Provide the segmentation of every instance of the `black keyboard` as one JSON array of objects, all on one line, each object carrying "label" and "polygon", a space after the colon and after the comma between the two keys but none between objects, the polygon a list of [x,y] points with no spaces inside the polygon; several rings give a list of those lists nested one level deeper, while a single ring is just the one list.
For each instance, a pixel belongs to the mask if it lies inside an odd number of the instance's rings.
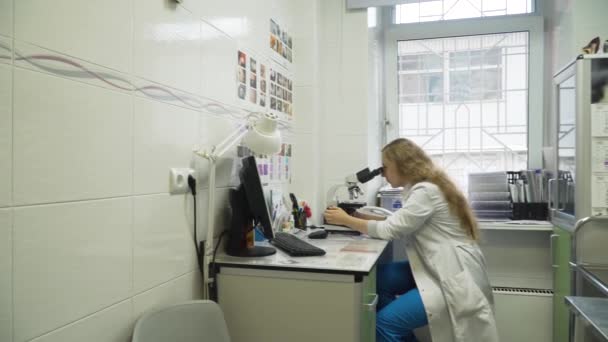
[{"label": "black keyboard", "polygon": [[288,233],[282,232],[276,232],[272,241],[271,241],[273,245],[279,248],[287,253],[291,256],[320,256],[326,254],[325,250],[324,250],[304,241],[293,235]]}]

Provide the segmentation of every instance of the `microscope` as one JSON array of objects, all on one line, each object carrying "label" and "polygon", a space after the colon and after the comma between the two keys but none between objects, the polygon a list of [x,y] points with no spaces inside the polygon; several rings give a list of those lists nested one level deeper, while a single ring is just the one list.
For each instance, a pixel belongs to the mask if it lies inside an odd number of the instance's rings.
[{"label": "microscope", "polygon": [[[364,184],[382,173],[382,167],[370,171],[370,169],[366,168],[346,177],[344,183],[335,185],[330,188],[327,195],[327,206],[336,206],[342,209],[351,216],[358,209],[366,206],[367,202],[358,200],[360,196],[364,196],[364,193],[359,186],[359,184]],[[337,191],[344,186],[347,190],[349,199],[345,201],[340,201],[337,195]]]}]

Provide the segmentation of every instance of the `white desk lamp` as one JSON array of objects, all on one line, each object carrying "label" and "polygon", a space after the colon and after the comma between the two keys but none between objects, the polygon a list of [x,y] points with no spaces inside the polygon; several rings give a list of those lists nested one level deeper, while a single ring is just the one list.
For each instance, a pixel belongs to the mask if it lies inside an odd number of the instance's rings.
[{"label": "white desk lamp", "polygon": [[[209,271],[208,266],[213,253],[213,248],[214,228],[216,163],[219,158],[231,148],[241,141],[244,145],[257,154],[270,154],[279,153],[281,146],[281,136],[277,127],[278,121],[278,116],[271,113],[252,113],[248,117],[246,122],[237,128],[237,129],[218,144],[212,147],[210,153],[201,149],[193,151],[195,154],[209,160],[208,214],[207,212],[207,237],[205,241],[204,255],[203,276],[204,297],[208,298],[208,291],[207,285],[214,280],[209,278]],[[196,245],[200,242],[195,241]]]}]

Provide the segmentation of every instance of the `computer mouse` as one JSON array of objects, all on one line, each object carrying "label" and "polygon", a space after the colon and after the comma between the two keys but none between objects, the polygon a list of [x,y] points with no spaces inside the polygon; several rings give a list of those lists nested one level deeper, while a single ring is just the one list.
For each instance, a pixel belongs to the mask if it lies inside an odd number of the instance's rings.
[{"label": "computer mouse", "polygon": [[308,237],[308,238],[313,239],[322,239],[327,238],[328,234],[328,232],[323,229],[320,229],[309,234]]}]

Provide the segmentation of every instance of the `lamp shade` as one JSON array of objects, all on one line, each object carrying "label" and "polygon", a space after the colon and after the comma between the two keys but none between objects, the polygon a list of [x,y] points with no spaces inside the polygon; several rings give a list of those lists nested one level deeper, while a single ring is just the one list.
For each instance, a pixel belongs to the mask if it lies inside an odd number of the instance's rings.
[{"label": "lamp shade", "polygon": [[277,128],[278,118],[275,114],[269,113],[265,113],[250,126],[248,131],[242,139],[243,144],[257,154],[270,154],[279,153],[281,146],[281,137],[280,132]]}]

